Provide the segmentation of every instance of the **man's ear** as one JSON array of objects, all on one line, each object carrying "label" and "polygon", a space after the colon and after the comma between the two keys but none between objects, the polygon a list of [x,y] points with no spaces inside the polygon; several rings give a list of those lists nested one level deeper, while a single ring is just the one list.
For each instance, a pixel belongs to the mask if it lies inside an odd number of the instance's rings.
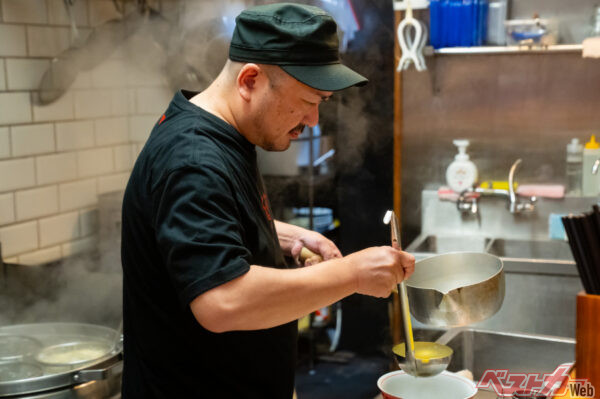
[{"label": "man's ear", "polygon": [[237,87],[241,97],[246,101],[250,101],[251,95],[257,88],[261,81],[265,79],[265,74],[258,65],[252,63],[248,63],[243,66],[238,74],[237,79]]}]

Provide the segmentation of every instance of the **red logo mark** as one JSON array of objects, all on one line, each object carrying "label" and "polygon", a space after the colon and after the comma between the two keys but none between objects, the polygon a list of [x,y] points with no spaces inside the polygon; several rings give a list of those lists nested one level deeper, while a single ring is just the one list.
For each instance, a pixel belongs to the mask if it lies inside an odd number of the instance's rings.
[{"label": "red logo mark", "polygon": [[158,123],[159,125],[166,119],[166,115],[164,114],[163,114],[160,119]]},{"label": "red logo mark", "polygon": [[573,365],[572,363],[561,364],[555,371],[549,374],[527,373],[511,373],[505,369],[501,370],[487,369],[484,374],[477,384],[477,388],[492,390],[496,393],[498,397],[511,397],[515,391],[523,389],[535,392],[541,397],[551,396],[554,397],[561,397],[566,396],[569,390],[572,395],[577,393],[577,397],[584,397],[589,398],[594,396],[595,389],[587,379],[572,379],[569,374]]},{"label": "red logo mark", "polygon": [[272,219],[270,212],[269,202],[266,194],[262,194],[261,199],[262,204],[262,208],[268,220],[271,221]]}]

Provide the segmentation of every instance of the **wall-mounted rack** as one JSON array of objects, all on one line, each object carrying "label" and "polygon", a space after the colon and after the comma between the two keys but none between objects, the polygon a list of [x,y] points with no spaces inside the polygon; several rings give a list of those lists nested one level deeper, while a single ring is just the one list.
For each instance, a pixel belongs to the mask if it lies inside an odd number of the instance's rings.
[{"label": "wall-mounted rack", "polygon": [[425,56],[438,55],[475,55],[498,54],[521,54],[544,53],[578,52],[582,52],[582,44],[560,44],[543,47],[533,46],[535,47],[523,46],[491,46],[469,47],[451,47],[436,49],[430,46],[425,47],[424,52]]}]

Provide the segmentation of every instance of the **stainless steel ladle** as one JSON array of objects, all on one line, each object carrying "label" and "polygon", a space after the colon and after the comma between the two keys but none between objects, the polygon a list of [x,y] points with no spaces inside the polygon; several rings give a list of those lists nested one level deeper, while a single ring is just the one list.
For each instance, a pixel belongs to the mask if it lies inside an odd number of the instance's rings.
[{"label": "stainless steel ladle", "polygon": [[[399,366],[403,371],[413,376],[423,377],[434,376],[440,373],[446,369],[450,361],[453,352],[451,348],[441,344],[426,342],[417,342],[419,350],[428,355],[421,358],[415,357],[415,344],[413,334],[407,290],[404,279],[398,286],[398,291],[400,298],[405,341],[405,345],[401,344],[394,347],[394,353]],[[391,224],[391,235],[392,247],[401,250],[400,232],[396,215],[393,210],[388,210],[385,215],[383,221],[386,224]]]}]

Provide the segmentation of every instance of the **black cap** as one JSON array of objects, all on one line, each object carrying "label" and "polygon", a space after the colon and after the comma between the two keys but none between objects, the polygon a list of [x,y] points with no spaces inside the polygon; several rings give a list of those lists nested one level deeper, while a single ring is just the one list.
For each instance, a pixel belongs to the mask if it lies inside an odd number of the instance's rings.
[{"label": "black cap", "polygon": [[255,7],[245,10],[236,19],[236,24],[229,50],[229,59],[236,61],[278,65],[289,74],[301,82],[316,89],[326,91],[337,91],[353,86],[360,86],[369,82],[366,78],[340,63],[338,48],[337,24],[331,16],[318,7],[289,3],[278,3]]}]

